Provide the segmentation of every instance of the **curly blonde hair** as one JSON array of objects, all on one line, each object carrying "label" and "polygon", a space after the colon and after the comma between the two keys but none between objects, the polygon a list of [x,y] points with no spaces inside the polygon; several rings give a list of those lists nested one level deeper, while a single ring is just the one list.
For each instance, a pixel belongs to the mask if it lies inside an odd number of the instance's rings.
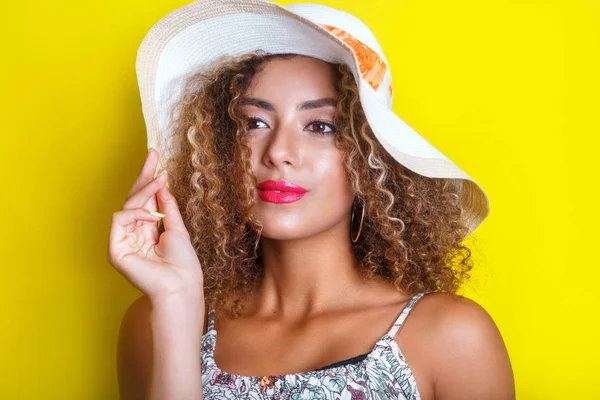
[{"label": "curly blonde hair", "polygon": [[[259,243],[262,226],[252,215],[257,183],[250,164],[250,149],[246,142],[244,121],[240,113],[239,100],[262,63],[274,58],[292,58],[296,54],[271,54],[261,50],[238,57],[222,57],[187,77],[181,97],[171,112],[172,132],[165,169],[169,171],[169,186],[179,203],[182,215],[203,269],[206,303],[216,301],[234,316],[240,316],[245,296],[257,287],[263,276]],[[343,153],[347,176],[356,196],[355,206],[364,205],[365,213],[361,236],[351,247],[364,277],[382,277],[401,291],[411,295],[424,290],[456,292],[472,268],[471,250],[461,242],[469,231],[462,218],[464,211],[459,202],[459,188],[452,180],[424,177],[404,167],[385,151],[371,130],[361,105],[357,86],[351,71],[343,64],[329,63],[336,73],[335,85],[338,95],[334,122],[336,127],[335,144]],[[238,294],[232,304],[225,301],[230,294]]]}]

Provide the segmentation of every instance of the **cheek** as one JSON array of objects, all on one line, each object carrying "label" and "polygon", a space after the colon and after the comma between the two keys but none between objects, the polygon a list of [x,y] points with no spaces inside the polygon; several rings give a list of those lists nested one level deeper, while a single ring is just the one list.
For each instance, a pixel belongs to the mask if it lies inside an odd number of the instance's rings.
[{"label": "cheek", "polygon": [[252,169],[255,173],[257,168],[259,160],[258,158],[259,150],[256,144],[251,140],[247,140],[246,143],[250,150],[250,161]]},{"label": "cheek", "polygon": [[310,163],[310,180],[312,187],[310,194],[301,211],[308,229],[325,230],[340,222],[348,216],[354,197],[352,187],[346,175],[342,154],[336,151],[315,153]]},{"label": "cheek", "polygon": [[343,161],[342,155],[337,152],[332,151],[321,155],[314,161],[315,168],[313,174],[315,183],[321,195],[327,195],[331,196],[329,203],[333,206],[340,206],[340,203],[344,204],[349,202],[353,197],[352,187],[346,175],[345,168],[342,163]]}]

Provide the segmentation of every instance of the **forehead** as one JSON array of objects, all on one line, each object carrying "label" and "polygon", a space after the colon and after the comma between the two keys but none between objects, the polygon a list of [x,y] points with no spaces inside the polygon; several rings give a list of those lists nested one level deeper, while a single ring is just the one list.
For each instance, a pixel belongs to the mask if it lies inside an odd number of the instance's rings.
[{"label": "forehead", "polygon": [[322,60],[305,56],[294,56],[290,58],[276,58],[268,60],[260,64],[257,69],[246,92],[248,94],[268,93],[273,94],[284,92],[288,94],[297,94],[301,93],[308,94],[312,92],[320,96],[327,95],[335,95],[335,85],[336,74],[333,66]]}]

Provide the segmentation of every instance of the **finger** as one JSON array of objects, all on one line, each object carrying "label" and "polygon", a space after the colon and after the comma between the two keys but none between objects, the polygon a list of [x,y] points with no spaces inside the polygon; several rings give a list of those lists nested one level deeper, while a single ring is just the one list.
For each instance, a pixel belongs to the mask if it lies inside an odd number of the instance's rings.
[{"label": "finger", "polygon": [[175,197],[169,189],[168,187],[161,187],[157,193],[157,198],[161,212],[166,215],[162,220],[165,231],[170,230],[178,231],[189,238],[189,234],[183,220]]},{"label": "finger", "polygon": [[141,171],[127,196],[127,199],[133,195],[154,178],[156,170],[158,159],[158,153],[154,148],[150,148]]},{"label": "finger", "polygon": [[131,209],[140,208],[144,206],[156,193],[160,188],[164,186],[167,179],[167,175],[166,170],[165,172],[149,182],[137,192],[127,199],[123,206],[123,209]]},{"label": "finger", "polygon": [[142,208],[138,208],[136,209],[124,210],[113,213],[109,235],[109,256],[115,258],[123,255],[112,254],[118,247],[119,243],[122,242],[126,235],[131,232],[131,228],[136,226],[140,222],[157,222],[161,219],[163,214],[156,215],[152,212]]}]

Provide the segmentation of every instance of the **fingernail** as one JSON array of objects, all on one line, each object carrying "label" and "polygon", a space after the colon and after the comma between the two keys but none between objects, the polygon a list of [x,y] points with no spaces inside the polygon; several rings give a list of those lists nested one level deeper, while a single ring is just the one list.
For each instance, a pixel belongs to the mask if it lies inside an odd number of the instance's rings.
[{"label": "fingernail", "polygon": [[149,211],[150,213],[151,214],[158,217],[162,218],[166,216],[165,215],[159,212],[151,211]]},{"label": "fingernail", "polygon": [[167,170],[163,170],[162,172],[154,177],[154,179],[156,179],[161,176],[164,175],[168,174],[167,173]]}]

